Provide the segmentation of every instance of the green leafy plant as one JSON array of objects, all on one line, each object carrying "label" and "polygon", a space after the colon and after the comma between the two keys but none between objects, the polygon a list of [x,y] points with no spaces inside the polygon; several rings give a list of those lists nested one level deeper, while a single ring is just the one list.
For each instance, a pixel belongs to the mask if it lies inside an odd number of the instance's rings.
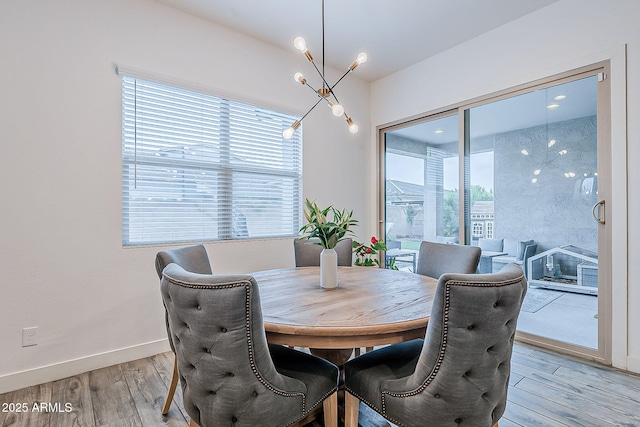
[{"label": "green leafy plant", "polygon": [[[383,240],[379,240],[374,236],[372,236],[370,245],[354,241],[353,244],[353,251],[356,256],[355,265],[360,266],[381,266],[378,257],[378,251],[387,251],[386,245]],[[395,263],[395,256],[389,259],[389,268],[394,270],[398,269]]]},{"label": "green leafy plant", "polygon": [[339,210],[331,206],[321,210],[316,203],[306,199],[304,212],[307,223],[301,227],[300,232],[309,234],[303,237],[307,239],[317,238],[319,240],[309,243],[319,245],[324,248],[329,249],[335,248],[338,242],[344,238],[349,233],[353,234],[351,227],[356,226],[358,221],[352,218],[353,211]]}]

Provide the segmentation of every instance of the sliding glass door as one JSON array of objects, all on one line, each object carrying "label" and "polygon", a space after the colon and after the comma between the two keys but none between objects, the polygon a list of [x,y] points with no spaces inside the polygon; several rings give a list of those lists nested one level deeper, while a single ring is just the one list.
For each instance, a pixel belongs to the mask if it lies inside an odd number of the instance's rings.
[{"label": "sliding glass door", "polygon": [[483,245],[487,238],[502,242],[502,255],[491,257],[491,271],[496,272],[509,262],[520,262],[529,280],[528,294],[519,319],[519,331],[591,349],[598,349],[598,222],[592,217],[592,208],[598,201],[597,75],[586,77],[467,109],[470,160],[469,179],[472,192],[482,194],[481,201],[471,201],[471,243]]},{"label": "sliding glass door", "polygon": [[458,116],[450,114],[407,127],[386,133],[385,168],[385,238],[388,249],[387,255],[393,257],[397,267],[415,272],[415,261],[421,240],[458,243],[459,239],[459,171],[458,140]]},{"label": "sliding glass door", "polygon": [[610,251],[606,237],[610,230],[604,222],[604,201],[608,196],[610,171],[602,168],[610,147],[608,127],[610,113],[606,64],[602,64],[462,105],[455,109],[389,128],[382,132],[384,183],[384,231],[391,255],[398,255],[398,267],[415,271],[414,257],[421,241],[476,245],[483,249],[478,273],[496,272],[509,263],[514,262],[522,266],[529,283],[529,289],[520,317],[518,331],[523,340],[607,361],[610,320],[610,273],[607,268]]}]

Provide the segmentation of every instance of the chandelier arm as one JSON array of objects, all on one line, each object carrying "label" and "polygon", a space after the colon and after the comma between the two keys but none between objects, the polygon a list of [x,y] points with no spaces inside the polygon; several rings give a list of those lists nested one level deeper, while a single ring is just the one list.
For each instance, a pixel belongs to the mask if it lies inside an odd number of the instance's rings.
[{"label": "chandelier arm", "polygon": [[317,90],[311,86],[308,82],[305,82],[304,85],[308,87],[315,93],[317,94],[315,95],[319,95]]},{"label": "chandelier arm", "polygon": [[330,89],[333,94],[333,88],[337,86],[351,71],[352,70],[347,70],[333,86],[330,86]]},{"label": "chandelier arm", "polygon": [[321,97],[320,98],[316,103],[303,115],[299,121],[302,122],[307,115],[325,98]]}]

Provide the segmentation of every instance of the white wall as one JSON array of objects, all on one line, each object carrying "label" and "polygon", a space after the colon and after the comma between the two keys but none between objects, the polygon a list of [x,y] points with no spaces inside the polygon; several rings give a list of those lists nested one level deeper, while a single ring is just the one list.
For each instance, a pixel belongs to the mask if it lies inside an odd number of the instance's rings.
[{"label": "white wall", "polygon": [[[632,261],[640,257],[640,223],[636,220],[640,215],[640,170],[634,165],[640,157],[640,121],[636,120],[640,113],[640,4],[637,0],[561,0],[556,3],[441,54],[373,83],[371,92],[372,128],[458,103],[603,60],[611,59],[612,109],[612,174],[613,196],[609,204],[608,221],[613,230],[613,321],[612,336],[614,365],[640,373],[640,330],[632,325],[640,325],[640,264]],[[625,93],[625,66],[627,80]],[[627,182],[627,160],[629,165]],[[625,44],[627,53],[625,64]]]},{"label": "white wall", "polygon": [[[2,207],[0,258],[0,393],[167,350],[163,313],[153,261],[159,247],[123,248],[121,244],[121,79],[113,72],[116,63],[209,87],[237,99],[301,114],[315,101],[312,93],[294,82],[292,74],[299,69],[311,76],[311,65],[293,49],[284,51],[149,0],[3,0],[0,4],[0,137],[0,175]],[[369,85],[353,75],[339,85],[340,98],[362,131],[354,137],[345,124],[320,107],[304,120],[304,196],[353,211],[362,224],[358,231],[366,238],[369,228],[369,196],[365,190],[369,173]],[[294,266],[291,238],[243,242],[221,242],[206,245],[215,272],[249,272],[263,269]],[[21,329],[32,326],[39,326],[39,345],[21,348]]]}]

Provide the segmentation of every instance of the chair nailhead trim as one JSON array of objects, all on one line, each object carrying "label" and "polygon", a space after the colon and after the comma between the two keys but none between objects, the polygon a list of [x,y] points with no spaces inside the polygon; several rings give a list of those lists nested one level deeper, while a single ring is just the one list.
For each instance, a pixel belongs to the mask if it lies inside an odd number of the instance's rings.
[{"label": "chair nailhead trim", "polygon": [[[448,330],[449,322],[450,300],[451,287],[456,286],[487,287],[500,287],[509,285],[520,282],[524,276],[520,276],[510,280],[499,282],[479,282],[477,283],[451,280],[445,283],[445,301],[443,313],[443,327],[439,355],[432,371],[421,385],[412,391],[399,393],[382,390],[382,410],[381,414],[390,421],[396,424],[402,425],[402,423],[390,417],[386,413],[386,408],[385,397],[387,396],[403,398],[417,395],[423,392],[436,376],[441,367],[447,345]],[[456,419],[456,423],[460,423],[461,419]],[[375,409],[376,408],[365,401],[367,404]]]},{"label": "chair nailhead trim", "polygon": [[[178,286],[194,289],[228,289],[238,287],[245,287],[245,330],[247,338],[249,350],[249,360],[252,371],[256,377],[267,389],[276,394],[286,397],[301,397],[302,401],[302,410],[303,416],[299,419],[303,419],[307,415],[306,400],[306,394],[302,392],[288,392],[279,389],[272,385],[264,379],[257,369],[255,362],[253,343],[251,332],[251,301],[252,295],[250,281],[245,281],[225,283],[214,285],[207,284],[191,283],[177,280],[164,274],[165,278],[171,283]],[[320,401],[315,403],[309,408],[311,409],[335,391],[335,388],[325,395]],[[233,375],[231,372],[229,375]]]}]

